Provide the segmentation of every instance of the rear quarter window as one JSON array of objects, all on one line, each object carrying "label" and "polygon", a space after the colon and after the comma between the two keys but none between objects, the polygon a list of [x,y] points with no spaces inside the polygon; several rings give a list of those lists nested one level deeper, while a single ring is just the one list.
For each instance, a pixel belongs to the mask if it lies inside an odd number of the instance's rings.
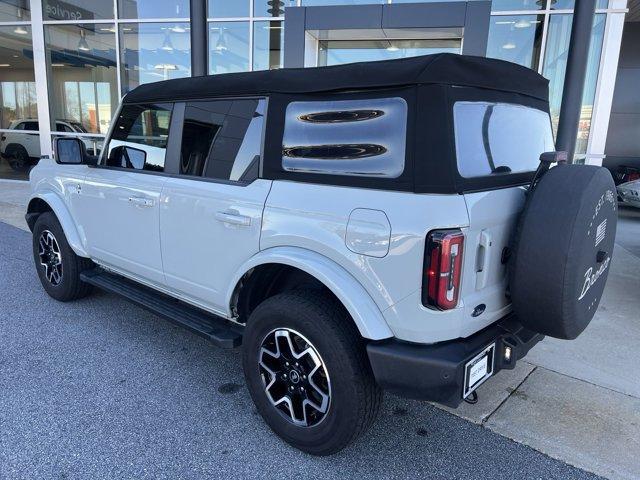
[{"label": "rear quarter window", "polygon": [[337,175],[388,178],[397,178],[403,173],[405,162],[405,150],[407,131],[407,103],[402,97],[354,100],[310,101],[299,101],[290,103],[286,108],[282,155],[282,166],[285,171]]},{"label": "rear quarter window", "polygon": [[454,120],[457,167],[461,176],[467,178],[488,176],[498,174],[520,173],[533,171],[538,167],[540,154],[555,149],[549,115],[541,110],[516,104],[460,101],[454,104]]}]

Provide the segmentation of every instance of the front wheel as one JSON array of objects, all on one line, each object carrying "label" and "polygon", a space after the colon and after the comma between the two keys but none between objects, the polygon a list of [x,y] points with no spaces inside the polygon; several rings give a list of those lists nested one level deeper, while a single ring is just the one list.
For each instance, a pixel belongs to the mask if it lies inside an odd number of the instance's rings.
[{"label": "front wheel", "polygon": [[379,410],[382,394],[374,379],[366,354],[364,342],[344,308],[332,297],[322,292],[311,290],[300,290],[277,295],[260,304],[250,316],[243,339],[243,366],[248,389],[258,410],[271,429],[292,446],[314,455],[328,455],[339,451],[351,443],[373,423]]},{"label": "front wheel", "polygon": [[13,151],[12,155],[8,158],[8,162],[12,170],[19,172],[25,172],[29,168],[30,164],[30,158],[25,148],[21,146],[17,146]]},{"label": "front wheel", "polygon": [[51,212],[45,212],[38,217],[33,229],[33,256],[37,272],[43,287],[52,298],[61,301],[68,301],[81,298],[91,293],[91,285],[80,280],[80,273],[84,270],[91,268],[94,264],[89,259],[77,256],[68,243],[63,230],[55,214]]}]

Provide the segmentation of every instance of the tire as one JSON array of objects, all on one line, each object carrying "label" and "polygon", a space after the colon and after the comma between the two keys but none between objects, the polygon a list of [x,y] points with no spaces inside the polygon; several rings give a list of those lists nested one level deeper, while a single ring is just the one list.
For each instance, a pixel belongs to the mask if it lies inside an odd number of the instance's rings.
[{"label": "tire", "polygon": [[30,163],[30,158],[25,148],[19,145],[12,149],[11,148],[11,153],[8,157],[8,162],[11,169],[17,172],[24,172],[29,169]]},{"label": "tire", "polygon": [[80,280],[80,273],[94,266],[93,262],[86,258],[77,256],[69,245],[67,241],[62,228],[57,218],[53,212],[45,212],[38,217],[33,228],[33,253],[35,266],[42,285],[46,292],[54,299],[65,302],[78,299],[86,296],[92,291],[92,286]]},{"label": "tire", "polygon": [[[382,398],[382,390],[376,385],[366,353],[365,343],[345,310],[336,300],[318,290],[297,290],[273,296],[259,305],[250,316],[243,338],[243,365],[246,382],[251,396],[259,412],[272,430],[290,445],[310,454],[322,456],[336,453],[351,443],[371,426],[378,414]],[[307,351],[306,355],[300,357],[300,366],[291,361],[290,368],[282,364],[286,359],[297,360],[287,352],[288,338],[296,353]],[[305,423],[295,424],[286,401],[275,406],[281,395],[293,402],[296,421]],[[277,375],[275,384],[263,364],[275,372],[278,364],[283,367],[278,371],[289,376]],[[316,407],[306,404],[306,416],[299,408],[304,398],[314,401]],[[281,359],[260,351],[263,346],[273,353],[280,352]],[[304,388],[304,393],[290,392],[291,388]],[[305,373],[313,372],[316,364],[315,374],[304,377]],[[275,341],[280,342],[280,350],[274,347]],[[325,403],[320,391],[329,397]],[[318,355],[314,362],[314,351]]]},{"label": "tire", "polygon": [[614,246],[617,221],[616,189],[609,171],[601,167],[578,165],[559,165],[548,171],[530,194],[519,221],[509,268],[511,298],[515,314],[526,328],[559,339],[575,339],[588,325],[594,316],[605,287]]}]

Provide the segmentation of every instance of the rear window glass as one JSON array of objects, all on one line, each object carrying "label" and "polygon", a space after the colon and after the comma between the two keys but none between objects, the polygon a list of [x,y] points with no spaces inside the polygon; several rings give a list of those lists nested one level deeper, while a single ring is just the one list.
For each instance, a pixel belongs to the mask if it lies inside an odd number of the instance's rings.
[{"label": "rear window glass", "polygon": [[402,97],[353,100],[317,101],[292,102],[287,106],[283,141],[282,164],[285,171],[354,176],[395,178],[401,175],[404,169],[407,120],[407,103]]},{"label": "rear window glass", "polygon": [[499,174],[518,173],[533,171],[538,167],[540,154],[555,150],[549,115],[541,110],[514,104],[479,102],[456,102],[454,106],[454,118],[457,164],[460,175],[467,178]]}]

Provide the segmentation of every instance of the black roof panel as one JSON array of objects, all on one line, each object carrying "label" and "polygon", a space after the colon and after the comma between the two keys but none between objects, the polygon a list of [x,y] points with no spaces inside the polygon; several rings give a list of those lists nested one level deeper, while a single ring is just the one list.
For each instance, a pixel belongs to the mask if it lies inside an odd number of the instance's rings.
[{"label": "black roof panel", "polygon": [[177,79],[141,85],[124,96],[124,103],[137,103],[155,101],[172,101],[223,96],[267,95],[271,93],[308,93],[391,87],[424,84],[437,84],[476,87],[517,93],[548,101],[548,81],[531,69],[509,62],[481,57],[443,53],[402,59],[355,63],[327,67],[289,68],[251,72],[223,74]]}]

